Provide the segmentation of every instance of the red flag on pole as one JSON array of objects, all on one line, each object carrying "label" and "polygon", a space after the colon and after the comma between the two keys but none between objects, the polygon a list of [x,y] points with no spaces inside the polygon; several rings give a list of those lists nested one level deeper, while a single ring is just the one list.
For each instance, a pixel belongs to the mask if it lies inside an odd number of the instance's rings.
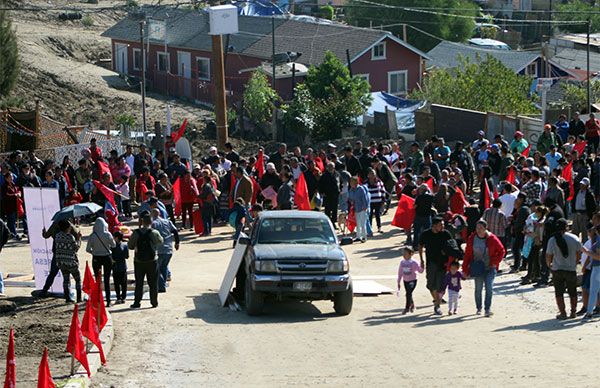
[{"label": "red flag on pole", "polygon": [[496,186],[497,185],[493,185],[493,200],[498,199],[499,196],[498,193]]},{"label": "red flag on pole", "polygon": [[105,306],[104,301],[102,294],[102,274],[100,270],[95,279],[95,286],[92,292],[91,299],[92,299],[93,309],[97,317],[97,322],[99,326],[100,332],[104,328],[108,320]]},{"label": "red flag on pole", "polygon": [[508,170],[508,172],[506,180],[507,182],[512,184],[514,185],[516,181],[515,172],[515,168],[512,166],[510,166]]},{"label": "red flag on pole", "polygon": [[465,213],[464,208],[470,204],[466,199],[462,191],[459,187],[455,187],[455,193],[451,196],[450,203],[450,209],[453,214],[459,214],[464,215]]},{"label": "red flag on pole", "polygon": [[573,150],[578,152],[578,153],[579,158],[584,151],[587,144],[587,141],[583,141],[578,143],[577,143],[573,146]]},{"label": "red flag on pole", "polygon": [[82,287],[82,291],[86,293],[90,297],[92,293],[95,286],[95,282],[91,271],[89,265],[89,264],[86,260],[86,265]]},{"label": "red flag on pole", "polygon": [[6,371],[4,384],[4,388],[16,388],[16,364],[14,342],[14,328],[10,328],[9,339],[6,358]]},{"label": "red flag on pole", "polygon": [[75,304],[67,344],[66,351],[72,354],[73,357],[80,362],[82,366],[86,369],[89,378],[91,375],[90,368],[88,362],[87,355],[85,349],[85,345],[84,341],[78,316],[78,306],[79,305]]},{"label": "red flag on pole", "polygon": [[37,388],[56,388],[50,371],[48,355],[48,350],[46,346],[44,349],[43,355],[38,371],[38,383]]},{"label": "red flag on pole", "polygon": [[82,335],[90,340],[98,349],[100,356],[101,361],[103,365],[107,362],[106,361],[101,341],[100,340],[100,334],[99,330],[95,311],[91,299],[88,299],[86,303],[86,307],[81,326]]},{"label": "red flag on pole", "polygon": [[523,153],[522,151],[522,155],[525,157],[528,157],[531,149],[531,144],[529,144],[526,149],[524,149]]},{"label": "red flag on pole", "polygon": [[434,181],[433,177],[430,176],[428,180],[425,181],[426,184],[429,188],[432,194],[434,191]]},{"label": "red flag on pole", "polygon": [[346,220],[346,226],[350,233],[354,232],[354,231],[356,227],[356,217],[355,213],[354,208],[355,207],[351,206],[348,213]]},{"label": "red flag on pole", "polygon": [[251,200],[251,204],[253,205],[256,203],[258,194],[262,191],[262,190],[260,186],[254,177],[251,177],[253,192]]},{"label": "red flag on pole", "polygon": [[294,202],[296,205],[298,210],[311,210],[310,201],[308,193],[308,190],[305,178],[303,173],[300,173],[299,177],[296,183],[296,186],[294,198]]},{"label": "red flag on pole", "polygon": [[484,197],[483,199],[484,205],[484,209],[488,209],[491,205],[491,195],[489,185],[486,179],[483,183],[484,187],[484,194],[483,192]]},{"label": "red flag on pole", "polygon": [[181,190],[180,182],[180,178],[178,177],[173,185],[173,193],[175,204],[174,212],[175,216],[179,217],[181,215],[182,211]]},{"label": "red flag on pole", "polygon": [[172,140],[174,144],[176,144],[178,140],[182,138],[184,134],[185,130],[187,126],[187,119],[185,119],[182,124],[177,131],[172,133]]},{"label": "red flag on pole", "polygon": [[325,172],[325,167],[323,161],[320,157],[315,157],[314,161],[315,163],[315,167],[321,171],[322,173]]},{"label": "red flag on pole", "polygon": [[99,160],[97,163],[98,165],[99,175],[102,179],[106,173],[107,174],[110,178],[111,183],[112,181],[112,175],[110,171],[110,169],[107,163]]},{"label": "red flag on pole", "polygon": [[569,196],[566,200],[571,201],[574,197],[574,187],[573,178],[572,165],[572,161],[571,160],[565,167],[562,172],[562,176],[569,184]]},{"label": "red flag on pole", "polygon": [[115,195],[116,195],[120,194],[109,188],[100,182],[96,180],[92,180],[96,188],[100,191],[113,207],[116,212],[117,206],[115,199]]},{"label": "red flag on pole", "polygon": [[233,204],[235,200],[235,198],[233,198],[236,182],[236,180],[235,176],[232,171],[230,175],[230,186],[229,205],[229,209],[231,209],[233,208]]},{"label": "red flag on pole", "polygon": [[73,187],[69,176],[67,172],[65,171],[64,170],[63,175],[67,187],[67,191],[73,190],[72,189]]},{"label": "red flag on pole", "polygon": [[265,166],[264,161],[264,152],[263,150],[259,150],[256,162],[256,169],[258,174],[258,178],[261,179],[263,178]]},{"label": "red flag on pole", "polygon": [[391,224],[394,226],[404,229],[410,229],[414,221],[415,215],[414,202],[416,201],[412,198],[404,194],[401,194],[395,214]]}]

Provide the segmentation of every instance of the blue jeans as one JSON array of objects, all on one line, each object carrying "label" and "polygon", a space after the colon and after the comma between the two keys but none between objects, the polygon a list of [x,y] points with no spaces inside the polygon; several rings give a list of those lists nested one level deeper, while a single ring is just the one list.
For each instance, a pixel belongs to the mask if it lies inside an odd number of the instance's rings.
[{"label": "blue jeans", "polygon": [[15,212],[11,212],[13,213],[7,213],[6,216],[6,220],[7,226],[11,235],[11,237],[15,237],[17,236],[16,225],[17,217],[17,213]]},{"label": "blue jeans", "polygon": [[493,284],[495,279],[496,273],[496,268],[492,268],[487,270],[484,275],[474,278],[475,284],[475,300],[477,311],[481,310],[482,306],[482,292],[485,285],[485,297],[484,308],[486,312],[490,311],[491,306],[492,302],[493,290]]},{"label": "blue jeans", "polygon": [[420,216],[415,216],[413,226],[414,235],[413,240],[413,247],[414,249],[418,248],[420,234],[425,230],[431,228],[432,222],[430,215],[426,217]]},{"label": "blue jeans", "polygon": [[600,266],[593,266],[590,279],[589,300],[588,298],[587,310],[588,314],[592,314],[595,307],[598,299],[598,295],[600,291]]},{"label": "blue jeans", "polygon": [[169,271],[168,270],[168,266],[170,261],[172,257],[172,254],[158,254],[158,270],[159,274],[158,281],[158,291],[166,291],[167,280]]},{"label": "blue jeans", "polygon": [[0,294],[4,293],[4,285],[2,272],[0,272]]}]

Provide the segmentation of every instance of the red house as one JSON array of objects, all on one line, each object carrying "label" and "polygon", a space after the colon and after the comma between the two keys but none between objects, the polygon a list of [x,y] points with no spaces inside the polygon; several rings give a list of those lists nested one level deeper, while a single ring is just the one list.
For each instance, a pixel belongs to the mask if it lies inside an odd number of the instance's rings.
[{"label": "red house", "polygon": [[[404,95],[420,83],[427,55],[386,31],[354,27],[332,22],[316,22],[279,17],[273,19],[269,17],[239,16],[239,33],[223,38],[226,47],[225,70],[226,87],[232,100],[240,100],[246,82],[254,69],[269,70],[273,49],[272,29],[274,24],[276,53],[295,52],[301,55],[295,60],[300,69],[320,64],[327,50],[331,51],[346,64],[350,57],[350,67],[353,75],[363,77],[371,84],[371,91],[383,91],[398,95]],[[101,35],[112,40],[112,66],[116,72],[136,77],[141,77],[140,22],[147,21],[144,34],[148,34],[149,21],[163,21],[166,27],[166,41],[148,40],[146,55],[146,79],[150,89],[175,97],[184,97],[200,103],[211,104],[213,100],[211,53],[212,44],[207,13],[203,11],[154,6],[140,8],[141,12],[131,14],[106,31]],[[302,81],[303,73],[299,70],[293,78],[291,72],[276,71],[276,89],[283,99],[290,99],[293,83]]]}]

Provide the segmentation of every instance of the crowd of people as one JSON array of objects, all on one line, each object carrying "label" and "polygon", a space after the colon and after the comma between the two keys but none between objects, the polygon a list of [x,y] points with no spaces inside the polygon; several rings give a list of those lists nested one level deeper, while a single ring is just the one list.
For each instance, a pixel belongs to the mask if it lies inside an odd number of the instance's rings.
[{"label": "crowd of people", "polygon": [[[600,281],[599,215],[596,198],[600,191],[600,157],[596,157],[600,132],[600,122],[592,116],[585,124],[577,115],[568,124],[563,116],[556,124],[546,124],[534,150],[519,130],[509,142],[500,134],[489,140],[483,130],[472,142],[457,141],[452,148],[435,135],[423,144],[412,143],[404,154],[397,143],[357,142],[340,150],[332,143],[318,149],[294,147],[290,151],[283,142],[272,155],[261,148],[255,154],[241,156],[229,142],[222,151],[212,146],[206,156],[192,165],[169,147],[151,154],[143,144],[136,153],[130,145],[122,155],[113,150],[105,157],[93,140],[75,167],[67,157],[60,163],[39,160],[34,153],[15,152],[2,165],[1,189],[2,213],[11,237],[20,240],[16,225],[22,214],[21,190],[27,186],[58,187],[61,205],[92,201],[106,209],[97,220],[87,246],[96,273],[103,270],[107,305],[110,301],[110,276],[112,272],[116,289],[125,290],[127,248],[135,250],[136,297],[132,307],[139,307],[143,278],[149,281],[152,306],[158,306],[157,293],[165,291],[170,274],[168,265],[174,249],[179,247],[179,230],[200,229],[202,235],[211,235],[213,223],[228,223],[235,228],[234,241],[239,234],[262,210],[297,208],[299,195],[309,201],[309,208],[325,212],[337,230],[355,234],[355,241],[364,242],[375,233],[384,233],[381,218],[389,209],[393,197],[409,197],[413,201],[414,221],[406,231],[407,239],[398,273],[398,286],[406,286],[406,314],[415,308],[412,296],[419,272],[425,271],[436,314],[440,315],[443,297],[448,289],[449,313],[456,314],[462,279],[474,278],[476,311],[491,317],[494,280],[509,252],[513,259],[510,272],[523,272],[521,284],[545,287],[553,282],[560,319],[582,314],[588,319],[595,312]],[[78,276],[63,251],[77,248],[81,237],[74,220],[43,233],[65,243],[50,273]],[[133,208],[137,208],[140,228],[124,236],[122,222],[131,220]],[[577,264],[583,266],[583,307],[577,312]],[[570,311],[567,315],[563,295],[566,290],[570,296]],[[125,300],[124,292],[116,290],[118,304]],[[419,253],[420,264],[413,260],[414,251]],[[23,235],[27,235],[27,225],[22,218]]]}]

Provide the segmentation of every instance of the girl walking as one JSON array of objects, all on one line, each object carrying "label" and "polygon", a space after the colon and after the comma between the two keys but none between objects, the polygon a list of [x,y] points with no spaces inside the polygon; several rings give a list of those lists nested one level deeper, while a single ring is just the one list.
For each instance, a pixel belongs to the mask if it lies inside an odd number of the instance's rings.
[{"label": "girl walking", "polygon": [[417,273],[423,273],[424,269],[424,264],[422,260],[420,264],[412,258],[414,251],[411,247],[406,246],[403,250],[403,258],[400,263],[398,271],[397,285],[398,293],[400,292],[402,282],[404,283],[406,298],[406,305],[403,314],[414,311],[414,303],[412,295],[416,287],[417,281]]}]

